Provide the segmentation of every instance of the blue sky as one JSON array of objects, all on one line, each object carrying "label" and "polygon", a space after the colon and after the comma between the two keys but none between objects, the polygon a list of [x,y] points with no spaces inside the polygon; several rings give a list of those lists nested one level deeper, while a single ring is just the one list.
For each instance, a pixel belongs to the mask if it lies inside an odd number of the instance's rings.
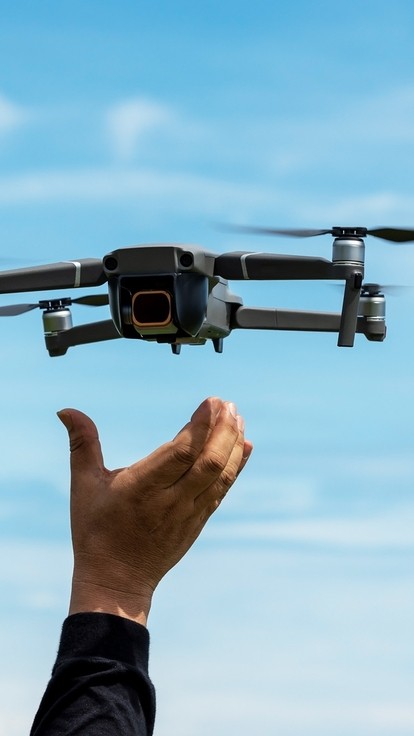
[{"label": "blue sky", "polygon": [[[174,435],[204,396],[215,394],[236,401],[256,450],[245,472],[188,556],[159,586],[149,622],[152,639],[151,673],[158,690],[157,736],[243,736],[253,731],[286,736],[404,736],[413,732],[414,503],[412,293],[408,290],[387,299],[388,339],[377,345],[358,335],[354,349],[337,349],[335,335],[235,332],[226,340],[223,355],[216,355],[210,346],[183,349],[177,358],[166,347],[126,340],[71,349],[64,358],[49,358],[44,347],[39,312],[1,321],[3,356],[1,367],[0,563],[1,609],[0,736],[25,736],[48,677],[69,598],[71,562],[68,516],[68,464],[66,435],[54,413],[65,406],[81,408],[97,422],[109,468],[131,463]],[[329,227],[336,224],[413,226],[414,68],[412,49],[414,10],[409,1],[346,2],[174,2],[18,2],[0,4],[0,233],[3,268],[103,255],[125,245],[170,242],[196,243],[216,252],[244,249],[331,256],[331,238],[275,240],[218,232],[213,223],[228,222],[282,226]],[[323,283],[231,284],[249,305],[338,310],[341,296]],[[412,286],[413,245],[395,246],[367,238],[366,280]],[[107,317],[106,309],[73,308],[74,323]],[[36,300],[40,295],[3,295],[1,304]]]}]

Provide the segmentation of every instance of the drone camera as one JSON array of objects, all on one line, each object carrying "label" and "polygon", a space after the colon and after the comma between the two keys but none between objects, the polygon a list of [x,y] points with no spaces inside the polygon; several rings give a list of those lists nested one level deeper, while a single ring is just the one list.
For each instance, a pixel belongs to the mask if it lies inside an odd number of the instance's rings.
[{"label": "drone camera", "polygon": [[171,341],[177,338],[193,337],[197,336],[206,317],[209,293],[208,278],[202,274],[190,273],[119,276],[109,280],[110,303],[115,324],[120,334],[125,337],[134,338],[154,339],[160,341]]},{"label": "drone camera", "polygon": [[131,319],[134,326],[147,329],[152,327],[157,328],[167,327],[171,324],[173,317],[171,296],[169,292],[164,290],[155,290],[153,291],[138,291],[132,297],[132,310]]}]

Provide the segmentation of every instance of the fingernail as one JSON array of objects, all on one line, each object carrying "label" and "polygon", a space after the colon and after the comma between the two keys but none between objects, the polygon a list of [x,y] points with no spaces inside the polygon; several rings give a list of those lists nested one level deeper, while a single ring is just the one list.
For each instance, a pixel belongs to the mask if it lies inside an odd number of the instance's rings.
[{"label": "fingernail", "polygon": [[243,455],[243,461],[247,461],[252,453],[253,449],[253,445],[250,442],[246,441],[245,443]]},{"label": "fingernail", "polygon": [[72,428],[72,419],[70,414],[64,410],[57,411],[57,415],[60,420],[64,425],[69,432]]},{"label": "fingernail", "polygon": [[237,421],[238,427],[240,432],[244,432],[245,427],[245,423],[244,419],[241,415],[237,415]]},{"label": "fingernail", "polygon": [[252,449],[254,448],[250,448],[243,456],[243,461],[247,461],[252,453]]},{"label": "fingernail", "polygon": [[237,418],[238,414],[237,413],[237,409],[236,405],[232,402],[228,402],[228,408],[233,417]]}]

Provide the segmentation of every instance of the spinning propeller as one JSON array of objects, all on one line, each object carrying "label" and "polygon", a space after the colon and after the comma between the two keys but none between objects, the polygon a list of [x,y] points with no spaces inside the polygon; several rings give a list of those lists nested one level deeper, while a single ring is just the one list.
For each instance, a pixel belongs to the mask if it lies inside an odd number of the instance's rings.
[{"label": "spinning propeller", "polygon": [[334,227],[327,229],[298,229],[292,228],[283,229],[267,227],[243,225],[226,225],[225,229],[230,231],[248,234],[266,235],[273,236],[285,236],[303,238],[312,237],[329,234],[335,237],[365,237],[368,235],[391,242],[399,243],[410,242],[414,242],[414,229],[408,228],[382,227],[369,229],[364,227]]},{"label": "spinning propeller", "polygon": [[8,305],[0,307],[0,316],[16,316],[28,312],[37,308],[48,310],[60,309],[75,304],[79,304],[89,306],[103,306],[109,304],[109,299],[107,294],[101,294],[97,295],[90,295],[73,299],[69,298],[45,300],[42,300],[37,303]]}]

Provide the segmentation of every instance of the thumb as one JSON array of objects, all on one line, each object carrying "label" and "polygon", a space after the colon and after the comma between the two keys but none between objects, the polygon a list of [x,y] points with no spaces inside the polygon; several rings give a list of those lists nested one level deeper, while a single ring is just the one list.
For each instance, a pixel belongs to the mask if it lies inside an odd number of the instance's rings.
[{"label": "thumb", "polygon": [[104,466],[103,457],[97,429],[93,421],[86,414],[74,409],[63,409],[56,414],[67,429],[70,443],[71,463],[71,468],[72,472],[76,471],[83,472],[89,472],[96,469],[102,470]]}]

